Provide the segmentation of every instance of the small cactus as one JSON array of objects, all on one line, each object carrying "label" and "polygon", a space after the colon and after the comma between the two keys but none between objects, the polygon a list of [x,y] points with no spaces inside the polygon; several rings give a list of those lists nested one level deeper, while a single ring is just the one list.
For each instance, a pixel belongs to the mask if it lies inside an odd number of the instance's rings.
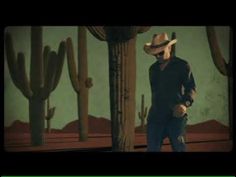
[{"label": "small cactus", "polygon": [[45,118],[47,122],[47,133],[51,133],[51,119],[53,118],[55,111],[55,107],[51,108],[50,107],[50,100],[49,99],[51,98],[48,98],[47,101],[47,113],[45,117]]},{"label": "small cactus", "polygon": [[138,113],[139,117],[141,121],[141,125],[142,131],[145,131],[145,126],[144,128],[145,124],[145,120],[147,115],[147,110],[148,108],[143,105],[145,105],[144,102],[144,94],[142,94],[141,99],[141,112]]}]

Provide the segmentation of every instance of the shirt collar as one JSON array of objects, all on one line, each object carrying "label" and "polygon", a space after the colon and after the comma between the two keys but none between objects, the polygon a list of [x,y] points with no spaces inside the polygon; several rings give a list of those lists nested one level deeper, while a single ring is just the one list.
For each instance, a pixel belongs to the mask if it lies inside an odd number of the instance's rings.
[{"label": "shirt collar", "polygon": [[[176,57],[171,57],[169,60],[169,61],[168,65],[172,64],[176,62]],[[155,62],[159,65],[163,63],[160,63],[159,61]]]}]

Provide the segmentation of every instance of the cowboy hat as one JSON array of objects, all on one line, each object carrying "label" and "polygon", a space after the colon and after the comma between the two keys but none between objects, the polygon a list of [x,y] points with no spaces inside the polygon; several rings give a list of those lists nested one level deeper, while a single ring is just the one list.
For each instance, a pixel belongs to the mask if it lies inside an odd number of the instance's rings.
[{"label": "cowboy hat", "polygon": [[144,50],[147,54],[154,55],[155,55],[165,50],[165,48],[174,44],[177,42],[177,39],[174,39],[170,41],[168,38],[167,34],[166,33],[162,33],[160,34],[155,34],[154,33],[153,38],[151,43],[146,43],[144,46]]}]

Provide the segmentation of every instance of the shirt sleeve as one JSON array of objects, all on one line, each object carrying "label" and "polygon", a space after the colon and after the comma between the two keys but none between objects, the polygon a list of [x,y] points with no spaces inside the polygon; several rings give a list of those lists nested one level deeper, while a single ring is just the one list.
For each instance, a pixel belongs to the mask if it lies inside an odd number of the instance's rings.
[{"label": "shirt sleeve", "polygon": [[194,101],[196,93],[196,87],[195,82],[192,71],[191,72],[191,68],[189,64],[187,64],[189,63],[185,64],[185,66],[183,70],[184,71],[183,74],[183,85],[184,89],[183,102],[189,101],[190,103],[189,107],[190,106],[191,106]]}]

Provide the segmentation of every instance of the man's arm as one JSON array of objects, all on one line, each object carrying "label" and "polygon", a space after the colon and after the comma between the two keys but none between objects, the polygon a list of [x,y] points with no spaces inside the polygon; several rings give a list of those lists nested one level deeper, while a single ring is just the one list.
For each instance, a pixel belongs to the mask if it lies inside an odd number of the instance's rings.
[{"label": "man's arm", "polygon": [[185,63],[184,66],[182,74],[182,82],[184,89],[184,91],[182,99],[182,103],[176,105],[173,109],[173,116],[176,117],[183,117],[186,113],[186,107],[190,107],[194,101],[194,100],[196,93],[196,87],[193,75],[191,71],[190,65],[187,63]]},{"label": "man's arm", "polygon": [[153,65],[149,68],[149,78],[151,90],[153,93],[153,86],[152,79]]},{"label": "man's arm", "polygon": [[189,64],[187,63],[186,63],[184,68],[183,77],[183,81],[184,91],[183,100],[182,100],[184,105],[187,107],[190,107],[194,101],[196,93],[196,87],[193,75]]}]

